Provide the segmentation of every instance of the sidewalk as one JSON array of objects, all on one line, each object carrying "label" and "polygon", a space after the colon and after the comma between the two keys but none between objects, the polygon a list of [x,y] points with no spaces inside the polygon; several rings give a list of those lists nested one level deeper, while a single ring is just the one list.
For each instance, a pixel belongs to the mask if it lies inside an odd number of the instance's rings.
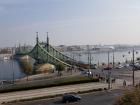
[{"label": "sidewalk", "polygon": [[81,92],[90,90],[102,88],[103,89],[108,87],[108,85],[104,83],[85,83],[83,84],[70,85],[64,86],[53,87],[47,88],[37,89],[33,90],[21,91],[13,92],[5,93],[1,93],[0,96],[0,104],[10,102],[25,100],[29,100],[34,99],[45,97],[50,97],[54,96],[61,95],[68,92]]},{"label": "sidewalk", "polygon": [[[65,93],[74,92],[81,92],[88,91],[96,89],[102,89],[106,88],[106,89],[108,88],[108,84],[106,83],[86,83],[82,84],[70,85],[62,86],[52,87],[39,89],[31,90],[19,91],[15,92],[3,93],[0,94],[0,104],[4,103],[17,101],[28,100],[40,98],[47,97],[53,97],[59,95],[61,95]],[[112,89],[116,89],[122,87],[123,85],[123,80],[117,79],[115,83],[112,84]],[[127,85],[131,84],[128,81],[127,80]]]},{"label": "sidewalk", "polygon": [[[116,81],[113,85],[112,88],[115,89],[113,88],[118,88],[123,87],[123,84],[124,80],[122,79],[116,79]],[[132,84],[133,83],[125,80],[126,82],[126,86],[128,86]]]}]

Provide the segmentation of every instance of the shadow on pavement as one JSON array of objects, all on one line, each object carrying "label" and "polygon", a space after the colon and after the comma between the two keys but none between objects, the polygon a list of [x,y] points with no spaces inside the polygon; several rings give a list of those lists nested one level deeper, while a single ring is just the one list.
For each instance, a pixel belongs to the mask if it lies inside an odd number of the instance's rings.
[{"label": "shadow on pavement", "polygon": [[62,100],[58,100],[52,103],[56,104],[63,104]]}]

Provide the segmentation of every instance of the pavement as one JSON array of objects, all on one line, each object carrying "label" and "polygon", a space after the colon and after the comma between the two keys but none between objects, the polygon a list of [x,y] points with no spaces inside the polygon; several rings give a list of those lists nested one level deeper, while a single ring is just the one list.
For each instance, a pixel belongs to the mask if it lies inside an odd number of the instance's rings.
[{"label": "pavement", "polygon": [[84,91],[96,89],[103,87],[101,88],[107,88],[108,85],[104,83],[85,83],[83,84],[70,85],[62,86],[55,87],[45,88],[32,90],[20,91],[15,92],[3,93],[0,94],[0,103],[4,103],[16,101],[23,100],[36,99],[34,98],[45,97],[54,96],[62,94],[69,92],[75,92]]},{"label": "pavement", "polygon": [[[50,97],[65,94],[63,93],[76,92],[82,92],[86,91],[91,90],[102,88],[102,89],[106,88],[106,89],[108,88],[108,84],[106,83],[97,83],[93,82],[95,83],[86,83],[82,84],[70,85],[61,86],[53,87],[38,89],[31,90],[19,91],[15,92],[3,93],[0,94],[0,104],[5,103],[17,101],[28,100],[40,98],[45,97]],[[123,80],[117,79],[115,83],[111,84],[112,89],[116,89],[122,87],[123,85]],[[131,83],[127,81],[127,85],[130,85]]]},{"label": "pavement", "polygon": [[52,98],[48,98],[36,100],[26,101],[22,102],[10,103],[4,104],[7,105],[114,105],[115,102],[117,98],[118,97],[122,95],[124,91],[124,88],[120,89],[108,90],[103,91],[93,92],[81,94],[77,94],[79,95],[83,98],[80,101],[76,102],[64,103],[62,102],[62,98],[61,96],[59,97]]}]

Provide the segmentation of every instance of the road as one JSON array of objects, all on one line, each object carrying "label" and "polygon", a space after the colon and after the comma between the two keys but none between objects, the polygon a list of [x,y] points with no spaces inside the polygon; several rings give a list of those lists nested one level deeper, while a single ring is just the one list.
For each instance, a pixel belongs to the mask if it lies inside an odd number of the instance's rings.
[{"label": "road", "polygon": [[69,103],[65,104],[67,103],[62,103],[61,100],[62,100],[61,98],[63,97],[58,97],[50,99],[44,99],[32,101],[28,101],[15,103],[4,104],[7,105],[113,105],[113,104],[117,98],[118,97],[121,95],[122,95],[123,91],[122,89],[118,89],[114,90],[110,91],[112,90],[110,90],[90,93],[83,94],[79,95],[83,98],[82,99],[80,102],[73,102]]},{"label": "road", "polygon": [[7,102],[15,101],[17,100],[21,100],[32,99],[40,97],[52,96],[62,94],[69,92],[75,92],[84,91],[96,89],[103,88],[107,88],[108,85],[104,83],[85,83],[83,84],[70,85],[62,86],[53,87],[38,89],[30,90],[20,91],[14,92],[4,93],[0,94],[0,103]]},{"label": "road", "polygon": [[[132,68],[131,67],[125,68],[126,67],[119,69],[112,69],[111,72],[111,77],[116,78],[123,79],[121,80],[126,80],[130,82],[132,82],[132,69],[131,71]],[[109,75],[108,74],[108,70],[103,70],[103,71],[100,69],[95,69],[97,70],[92,70],[93,72],[93,74],[99,74],[104,77],[105,76]],[[138,71],[135,71],[135,79],[136,83],[140,82],[140,70],[136,70]]]}]

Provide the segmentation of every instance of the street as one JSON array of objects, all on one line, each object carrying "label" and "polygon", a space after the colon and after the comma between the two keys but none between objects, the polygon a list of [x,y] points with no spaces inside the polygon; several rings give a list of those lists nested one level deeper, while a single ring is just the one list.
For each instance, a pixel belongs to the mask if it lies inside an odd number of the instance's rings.
[{"label": "street", "polygon": [[107,84],[103,83],[85,83],[83,84],[67,85],[63,86],[59,86],[46,88],[36,89],[31,90],[17,91],[13,92],[5,93],[0,94],[0,103],[7,102],[9,102],[19,100],[33,99],[41,97],[51,96],[55,96],[61,94],[63,94],[69,92],[73,92],[84,91],[96,89],[103,88],[107,88]]},{"label": "street", "polygon": [[58,97],[50,99],[43,99],[32,101],[19,102],[15,103],[3,104],[6,105],[113,105],[113,104],[117,98],[119,96],[123,93],[123,89],[118,89],[114,90],[109,90],[97,92],[87,93],[79,95],[82,97],[82,100],[78,102],[64,103],[61,102],[61,98],[63,97]]}]

